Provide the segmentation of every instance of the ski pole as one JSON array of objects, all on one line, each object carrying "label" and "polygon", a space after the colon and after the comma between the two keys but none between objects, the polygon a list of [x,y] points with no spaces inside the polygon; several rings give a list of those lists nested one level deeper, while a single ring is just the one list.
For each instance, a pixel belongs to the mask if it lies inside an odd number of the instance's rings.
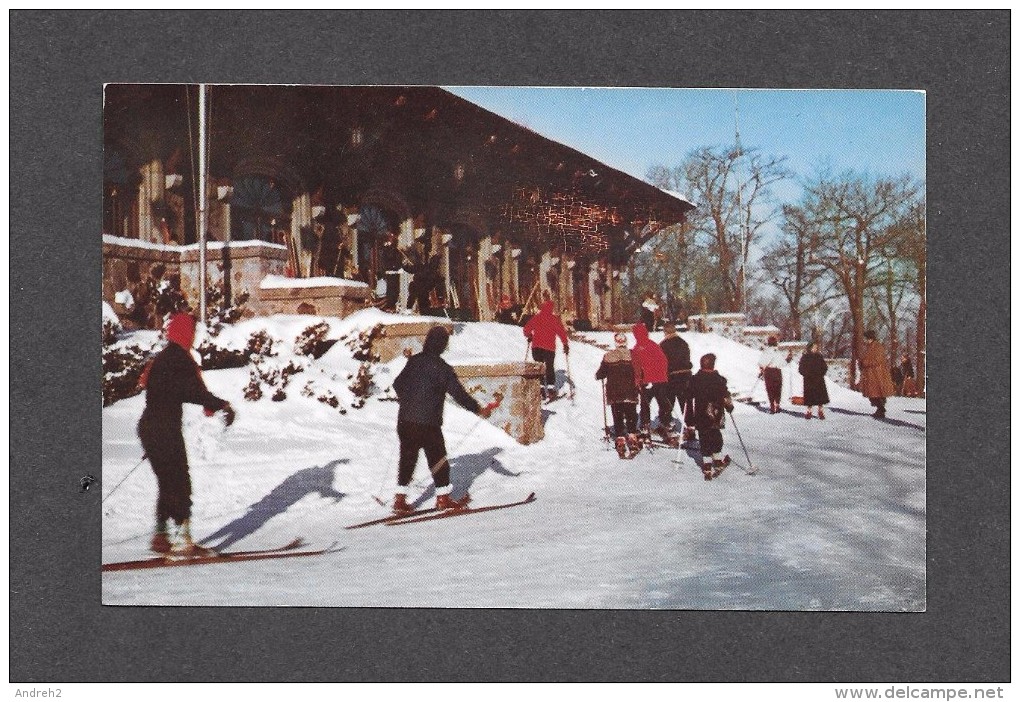
[{"label": "ski pole", "polygon": [[730,418],[748,462],[749,470],[745,472],[750,475],[757,472],[758,468],[754,467],[747,450],[732,412],[730,410]]},{"label": "ski pole", "polygon": [[102,498],[101,504],[105,502],[127,479],[140,465],[148,459],[148,455],[143,454],[142,458],[114,488],[108,493],[106,497]]},{"label": "ski pole", "polygon": [[565,351],[564,353],[566,365],[566,378],[569,389],[569,398],[571,401],[572,405],[576,406],[575,395],[575,386],[572,380],[569,359],[569,354]]},{"label": "ski pole", "polygon": [[604,425],[604,440],[609,442],[610,438],[610,432],[608,424],[607,411],[607,406],[606,383],[604,377],[601,382],[602,386],[602,401]]}]

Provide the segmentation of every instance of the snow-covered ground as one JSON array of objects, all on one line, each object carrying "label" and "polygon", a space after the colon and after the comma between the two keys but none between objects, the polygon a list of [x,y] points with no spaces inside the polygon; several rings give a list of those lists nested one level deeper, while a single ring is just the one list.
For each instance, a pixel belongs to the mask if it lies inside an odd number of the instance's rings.
[{"label": "snow-covered ground", "polygon": [[[560,399],[546,408],[545,440],[523,447],[495,427],[448,402],[445,425],[455,496],[469,490],[476,505],[519,500],[535,491],[537,502],[512,509],[409,525],[345,530],[343,526],[385,515],[375,498],[390,499],[397,469],[396,406],[384,393],[405,359],[374,367],[378,390],[362,409],[350,408],[349,376],[358,368],[342,342],[291,379],[286,401],[244,401],[247,368],[205,372],[209,389],[233,403],[239,416],[229,430],[194,406],[184,411],[191,467],[195,537],[225,550],[276,547],[301,536],[312,548],[335,545],[341,550],[324,556],[102,574],[105,604],[260,605],[667,609],[851,610],[916,611],[925,608],[925,400],[890,397],[887,421],[874,420],[866,398],[831,383],[827,420],[809,420],[786,400],[779,416],[739,402],[723,437],[735,463],[716,481],[704,482],[693,453],[660,450],[622,462],[603,440],[602,394],[594,373],[604,352],[592,345],[573,342],[569,359],[577,397]],[[129,475],[143,455],[134,428],[144,404],[138,395],[103,409],[103,561],[146,558],[157,488],[147,462]],[[522,360],[527,349],[520,328],[490,323],[459,324],[445,356],[450,363]],[[695,359],[712,350],[733,392],[764,400],[764,387],[755,384],[758,352],[713,334],[684,333]],[[251,332],[262,327],[278,340],[284,363],[296,336],[319,318],[282,316],[245,322],[223,332],[219,341],[241,346]],[[326,318],[332,339],[368,328],[384,317],[372,309],[342,320]],[[299,392],[309,380],[318,389],[328,388],[348,407],[346,415]],[[434,501],[428,472],[421,458],[413,487],[426,507]],[[785,393],[801,393],[794,363],[786,374]],[[733,424],[739,429],[758,474],[751,477]],[[608,345],[609,333],[587,333],[584,337]],[[149,331],[124,340],[153,342]],[[566,367],[561,352],[556,361],[564,380]]]}]

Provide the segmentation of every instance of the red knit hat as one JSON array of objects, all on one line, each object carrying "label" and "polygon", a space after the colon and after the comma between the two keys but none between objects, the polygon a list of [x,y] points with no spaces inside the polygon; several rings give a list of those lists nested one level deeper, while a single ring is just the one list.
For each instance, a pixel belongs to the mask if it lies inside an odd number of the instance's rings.
[{"label": "red knit hat", "polygon": [[192,315],[185,313],[174,313],[171,317],[167,325],[166,334],[169,341],[178,345],[189,351],[194,343],[195,335],[196,320]]}]

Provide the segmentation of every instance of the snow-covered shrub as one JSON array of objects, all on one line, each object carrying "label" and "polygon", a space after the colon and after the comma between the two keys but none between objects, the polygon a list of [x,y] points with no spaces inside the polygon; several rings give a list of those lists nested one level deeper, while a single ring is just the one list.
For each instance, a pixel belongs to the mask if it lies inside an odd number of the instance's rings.
[{"label": "snow-covered shrub", "polygon": [[246,347],[246,352],[249,356],[258,357],[269,357],[277,355],[276,351],[273,348],[275,341],[264,329],[251,334]]},{"label": "snow-covered shrub", "polygon": [[369,363],[380,361],[379,355],[373,353],[372,348],[374,340],[380,337],[384,333],[385,325],[378,324],[370,329],[360,332],[357,337],[346,342],[347,347],[353,351],[353,358],[356,360]]},{"label": "snow-covered shrub", "polygon": [[368,362],[362,362],[352,383],[349,388],[355,397],[351,407],[358,408],[364,407],[366,401],[372,392],[373,386],[373,379],[372,364]]},{"label": "snow-covered shrub", "polygon": [[240,320],[243,314],[245,305],[250,298],[250,292],[243,290],[235,296],[232,304],[224,304],[224,292],[222,283],[208,287],[206,295],[207,327],[209,335],[215,337],[222,329],[224,325],[233,324]]},{"label": "snow-covered shrub", "polygon": [[206,370],[210,370],[245,367],[248,363],[250,358],[247,349],[240,350],[226,348],[218,345],[209,339],[205,339],[196,349],[201,357],[201,367]]},{"label": "snow-covered shrub", "polygon": [[122,327],[117,323],[110,319],[104,319],[102,325],[102,340],[104,347],[112,344],[116,341],[118,336],[122,331]]},{"label": "snow-covered shrub", "polygon": [[326,322],[321,322],[303,330],[295,340],[294,353],[298,355],[307,356],[318,359],[332,347],[335,341],[326,338],[330,328]]},{"label": "snow-covered shrub", "polygon": [[322,390],[316,387],[313,381],[308,381],[303,388],[301,392],[303,396],[316,399],[320,402],[338,410],[341,415],[346,414],[346,409],[340,406],[340,401],[332,391],[328,389]]},{"label": "snow-covered shrub", "polygon": [[119,400],[136,395],[143,389],[138,386],[140,377],[149,359],[150,354],[148,350],[137,345],[123,346],[111,346],[104,346],[103,353],[103,378],[102,383],[103,405],[107,406]]},{"label": "snow-covered shrub", "polygon": [[270,398],[277,402],[285,400],[287,396],[285,390],[290,381],[290,377],[304,370],[303,366],[297,362],[292,360],[283,365],[276,361],[262,357],[254,356],[252,360],[252,366],[249,377],[249,382],[244,391],[245,399],[256,401],[264,395],[260,386],[264,385],[272,391]]}]

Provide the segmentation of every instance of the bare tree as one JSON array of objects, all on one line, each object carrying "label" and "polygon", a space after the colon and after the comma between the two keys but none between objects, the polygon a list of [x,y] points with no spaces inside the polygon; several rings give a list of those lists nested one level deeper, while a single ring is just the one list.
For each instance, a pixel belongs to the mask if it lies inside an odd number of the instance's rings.
[{"label": "bare tree", "polygon": [[897,253],[900,259],[908,268],[910,272],[909,279],[913,286],[918,306],[915,333],[915,363],[917,387],[919,391],[923,391],[925,378],[926,344],[926,209],[923,202],[914,202],[894,226],[898,230]]},{"label": "bare tree", "polygon": [[834,275],[846,298],[851,319],[852,337],[850,383],[855,388],[857,352],[865,329],[865,306],[868,290],[880,282],[879,271],[886,269],[886,256],[894,250],[904,235],[904,229],[898,225],[916,202],[920,186],[908,176],[896,178],[874,177],[848,172],[837,177],[821,176],[806,185],[803,208],[806,221],[810,223],[817,237],[816,260]]},{"label": "bare tree", "polygon": [[786,157],[764,156],[755,149],[742,150],[730,147],[702,147],[691,152],[680,166],[672,169],[660,166],[651,168],[648,178],[658,186],[687,193],[699,206],[689,217],[690,229],[695,240],[705,243],[714,256],[717,295],[712,301],[715,308],[726,311],[741,311],[747,292],[744,287],[751,248],[765,226],[776,214],[772,206],[771,185],[792,176],[785,166]]}]

